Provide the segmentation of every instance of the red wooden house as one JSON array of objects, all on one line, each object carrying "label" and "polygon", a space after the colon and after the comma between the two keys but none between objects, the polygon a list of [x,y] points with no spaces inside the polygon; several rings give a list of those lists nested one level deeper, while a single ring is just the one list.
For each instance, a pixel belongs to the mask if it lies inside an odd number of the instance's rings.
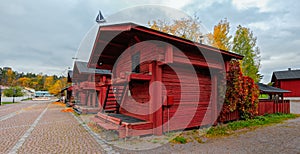
[{"label": "red wooden house", "polygon": [[103,87],[100,101],[101,109],[94,120],[103,128],[117,131],[120,137],[132,136],[150,134],[160,135],[164,132],[208,125],[214,123],[218,115],[217,108],[219,78],[220,72],[226,72],[228,62],[232,59],[242,59],[242,56],[226,51],[218,49],[157,31],[138,25],[130,23],[101,26],[98,32],[92,53],[87,67],[98,69],[103,69],[112,71],[112,77],[103,79],[98,83]]},{"label": "red wooden house", "polygon": [[300,70],[292,70],[289,68],[288,70],[284,71],[279,71],[273,72],[272,78],[271,81],[272,82],[274,83],[273,86],[276,87],[283,89],[285,89],[291,91],[290,93],[285,93],[284,96],[287,97],[300,97]]},{"label": "red wooden house", "polygon": [[101,89],[99,84],[101,80],[107,76],[111,77],[111,75],[110,71],[106,70],[102,70],[90,68],[87,67],[87,62],[77,61],[75,61],[72,76],[72,81],[73,85],[72,87],[75,104],[74,105],[74,110],[79,113],[81,114],[96,113],[100,111],[99,104],[99,98],[101,94]]}]

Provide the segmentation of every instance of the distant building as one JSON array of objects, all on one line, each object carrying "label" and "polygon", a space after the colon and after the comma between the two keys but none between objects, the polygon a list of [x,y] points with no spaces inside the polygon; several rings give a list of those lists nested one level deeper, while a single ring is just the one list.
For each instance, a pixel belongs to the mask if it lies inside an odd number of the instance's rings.
[{"label": "distant building", "polygon": [[26,96],[33,98],[31,97],[35,96],[35,90],[31,88],[25,87],[24,87],[22,91],[25,95]]},{"label": "distant building", "polygon": [[34,95],[36,97],[51,97],[52,95],[47,91],[36,91]]},{"label": "distant building", "polygon": [[275,84],[272,86],[287,90],[291,91],[291,93],[285,93],[284,96],[287,97],[300,97],[300,70],[292,70],[290,67],[288,70],[284,71],[279,71],[273,72],[272,78],[271,81]]},{"label": "distant building", "polygon": [[36,91],[34,95],[33,101],[34,100],[50,100],[50,98],[54,95],[52,95],[47,91]]}]

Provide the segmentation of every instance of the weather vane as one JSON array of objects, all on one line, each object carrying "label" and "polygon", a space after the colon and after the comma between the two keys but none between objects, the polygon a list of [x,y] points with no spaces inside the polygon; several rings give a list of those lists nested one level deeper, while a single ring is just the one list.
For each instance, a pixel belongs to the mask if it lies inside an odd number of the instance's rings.
[{"label": "weather vane", "polygon": [[107,22],[106,21],[103,16],[100,10],[99,9],[99,13],[96,18],[96,22],[100,24],[101,23]]}]

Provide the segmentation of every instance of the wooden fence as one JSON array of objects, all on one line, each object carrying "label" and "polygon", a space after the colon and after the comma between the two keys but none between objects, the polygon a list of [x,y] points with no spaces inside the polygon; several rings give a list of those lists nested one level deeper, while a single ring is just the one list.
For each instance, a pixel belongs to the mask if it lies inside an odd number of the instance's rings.
[{"label": "wooden fence", "polygon": [[288,100],[280,101],[278,102],[270,100],[260,100],[258,106],[258,115],[270,114],[279,112],[280,113],[290,113],[290,101]]},{"label": "wooden fence", "polygon": [[[290,113],[290,100],[279,101],[269,100],[259,100],[258,107],[258,116],[267,114],[278,113]],[[238,110],[234,110],[236,111],[231,112],[226,115],[225,116],[223,120],[222,118],[222,122],[230,121],[234,121],[240,119],[240,116]]]}]

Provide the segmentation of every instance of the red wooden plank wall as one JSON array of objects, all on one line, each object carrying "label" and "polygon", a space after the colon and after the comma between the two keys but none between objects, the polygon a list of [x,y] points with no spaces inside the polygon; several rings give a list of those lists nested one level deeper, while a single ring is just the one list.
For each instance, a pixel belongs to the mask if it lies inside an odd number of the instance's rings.
[{"label": "red wooden plank wall", "polygon": [[280,83],[280,88],[282,89],[289,90],[291,91],[290,93],[286,93],[285,92],[284,97],[300,97],[300,81],[299,79],[297,80],[281,80]]},{"label": "red wooden plank wall", "polygon": [[131,47],[127,49],[127,51],[122,54],[119,58],[115,65],[115,69],[113,73],[116,73],[114,77],[115,78],[122,76],[119,74],[123,74],[126,72],[130,73],[132,72],[131,68],[132,64],[131,60],[131,56],[138,52],[140,52],[140,62],[142,63],[140,66],[140,73],[148,73],[149,71],[149,65],[148,65],[150,61],[155,60],[163,59],[163,49],[155,46],[155,45],[148,42],[149,43],[141,43]]},{"label": "red wooden plank wall", "polygon": [[[172,68],[168,66],[163,66],[162,81],[165,87],[163,91],[163,96],[173,96],[173,105],[164,108],[163,113],[163,123],[166,125],[163,129],[164,132],[168,131],[189,128],[199,126],[210,123],[212,121],[209,118],[208,121],[204,121],[205,114],[210,115],[211,111],[209,107],[209,103],[211,94],[211,80],[208,69],[196,69],[199,85],[195,85],[190,82],[196,79],[190,75],[194,72],[182,66],[173,66],[173,68],[176,68],[177,73],[180,72],[180,80],[176,73]],[[199,95],[199,100],[196,99],[195,95]],[[180,86],[181,83],[184,87],[182,89]],[[194,90],[199,86],[198,91]]]}]

